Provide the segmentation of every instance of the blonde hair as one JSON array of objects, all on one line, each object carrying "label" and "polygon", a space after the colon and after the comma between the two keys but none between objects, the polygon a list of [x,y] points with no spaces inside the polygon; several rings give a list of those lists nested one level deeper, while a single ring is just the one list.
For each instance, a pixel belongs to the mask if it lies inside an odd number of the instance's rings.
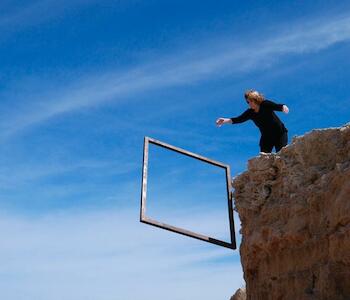
[{"label": "blonde hair", "polygon": [[245,92],[244,96],[246,100],[249,100],[259,105],[265,100],[264,95],[255,90],[250,89]]}]

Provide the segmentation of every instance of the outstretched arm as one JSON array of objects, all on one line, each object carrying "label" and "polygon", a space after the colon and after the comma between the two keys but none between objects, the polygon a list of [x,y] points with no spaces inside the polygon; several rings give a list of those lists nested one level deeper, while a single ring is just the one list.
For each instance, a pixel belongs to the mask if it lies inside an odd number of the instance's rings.
[{"label": "outstretched arm", "polygon": [[216,120],[216,124],[219,128],[220,127],[224,124],[232,124],[241,123],[246,121],[250,119],[250,113],[251,113],[249,109],[244,112],[244,113],[237,117],[231,118],[219,118]]},{"label": "outstretched arm", "polygon": [[285,113],[287,114],[289,113],[289,109],[286,105],[282,104],[278,104],[272,101],[268,100],[264,100],[262,103],[264,106],[276,111],[280,111]]}]

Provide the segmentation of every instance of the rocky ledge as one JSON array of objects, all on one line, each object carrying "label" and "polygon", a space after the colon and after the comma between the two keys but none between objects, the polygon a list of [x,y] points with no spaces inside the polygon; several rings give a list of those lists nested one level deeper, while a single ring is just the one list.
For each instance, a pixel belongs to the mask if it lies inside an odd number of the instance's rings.
[{"label": "rocky ledge", "polygon": [[240,251],[246,285],[247,299],[260,300],[268,300],[291,299],[296,300],[311,299],[350,300],[350,123],[340,128],[331,128],[313,131],[293,139],[292,143],[276,154],[267,154],[251,159],[248,163],[248,170],[233,179],[235,205],[241,220],[242,241]]}]

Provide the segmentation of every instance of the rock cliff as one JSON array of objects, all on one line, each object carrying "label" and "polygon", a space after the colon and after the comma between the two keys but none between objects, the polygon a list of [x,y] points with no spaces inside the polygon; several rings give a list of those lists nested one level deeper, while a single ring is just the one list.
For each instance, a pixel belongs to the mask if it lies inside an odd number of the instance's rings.
[{"label": "rock cliff", "polygon": [[248,170],[233,179],[235,205],[241,220],[242,241],[240,251],[246,285],[247,299],[258,300],[268,300],[291,299],[296,300],[311,299],[350,300],[350,123],[340,128],[332,128],[314,131],[293,139],[292,143],[276,154],[267,154],[251,159],[248,163]]}]

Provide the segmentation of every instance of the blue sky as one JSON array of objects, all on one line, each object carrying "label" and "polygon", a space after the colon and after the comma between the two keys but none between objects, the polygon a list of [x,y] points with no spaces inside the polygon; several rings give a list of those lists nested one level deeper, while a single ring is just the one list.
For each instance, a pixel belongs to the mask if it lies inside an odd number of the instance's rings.
[{"label": "blue sky", "polygon": [[[329,1],[219,1],[97,1],[91,0],[51,1],[5,1],[0,3],[0,229],[3,237],[0,249],[0,291],[2,299],[165,299],[228,299],[236,289],[244,284],[238,253],[138,223],[140,194],[143,136],[149,136],[230,165],[233,176],[245,170],[247,160],[258,154],[259,131],[251,123],[215,128],[215,118],[236,116],[247,108],[242,95],[246,89],[253,88],[265,94],[267,98],[289,106],[290,114],[280,116],[288,128],[290,137],[303,134],[315,128],[334,127],[349,122],[350,6],[347,1],[338,1],[336,6]],[[210,203],[222,188],[216,174],[191,167],[177,158],[169,158],[168,164],[174,167],[153,174],[154,203],[166,199],[185,209],[179,212],[162,202],[155,212],[161,217],[182,221],[187,226],[221,234],[225,226],[222,220],[222,206]],[[192,197],[198,197],[202,204],[200,213],[192,214],[196,204]],[[153,166],[162,164],[165,160],[155,160]]]}]

